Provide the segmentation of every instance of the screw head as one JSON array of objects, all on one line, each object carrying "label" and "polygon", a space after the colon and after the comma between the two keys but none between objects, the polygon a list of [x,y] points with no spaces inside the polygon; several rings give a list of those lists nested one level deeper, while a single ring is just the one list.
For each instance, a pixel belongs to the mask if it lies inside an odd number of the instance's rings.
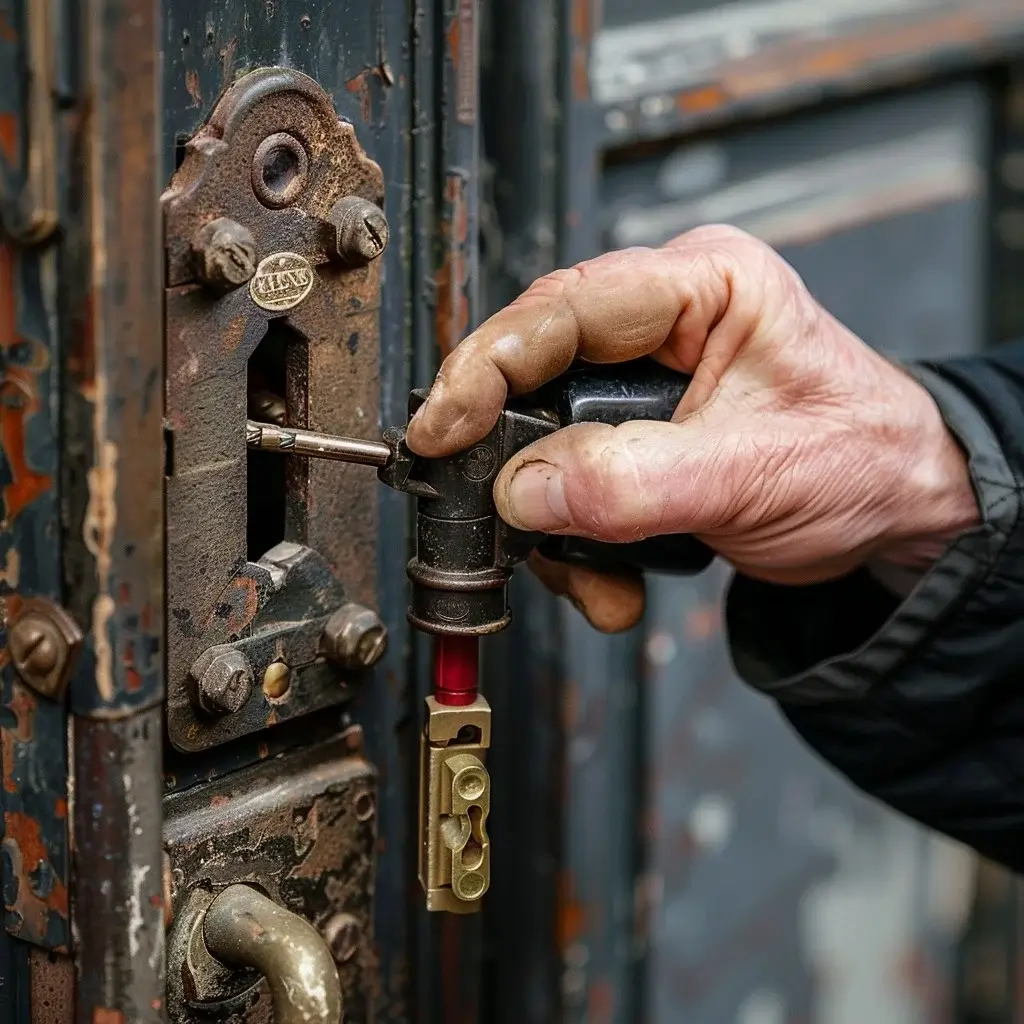
[{"label": "screw head", "polygon": [[52,671],[57,665],[60,655],[61,640],[55,629],[47,621],[31,616],[20,619],[12,629],[9,640],[13,663],[20,674],[33,676],[44,675]]},{"label": "screw head", "polygon": [[257,264],[256,244],[251,232],[242,225],[228,218],[216,218],[200,228],[192,242],[196,271],[203,283],[217,292],[227,292],[243,285],[254,276]]},{"label": "screw head", "polygon": [[329,618],[325,626],[320,646],[324,653],[343,668],[353,670],[370,668],[379,661],[387,648],[387,630],[377,613],[371,609],[354,603],[345,604]]},{"label": "screw head", "polygon": [[24,601],[19,617],[9,625],[7,644],[11,662],[24,683],[44,696],[56,698],[61,696],[75,656],[81,644],[82,635],[76,624],[60,606],[45,598],[29,598]]},{"label": "screw head", "polygon": [[214,715],[236,714],[248,701],[254,688],[254,678],[252,668],[244,654],[226,645],[220,645],[204,652],[193,666],[191,674],[196,685],[197,701],[202,710]]},{"label": "screw head", "polygon": [[332,229],[329,247],[331,256],[351,266],[362,266],[376,259],[384,252],[389,240],[389,227],[384,212],[375,204],[359,197],[349,196],[336,202],[330,212],[328,219]]},{"label": "screw head", "polygon": [[334,959],[338,963],[346,962],[354,956],[359,947],[361,933],[359,922],[352,914],[340,913],[330,919],[324,929],[324,937]]}]

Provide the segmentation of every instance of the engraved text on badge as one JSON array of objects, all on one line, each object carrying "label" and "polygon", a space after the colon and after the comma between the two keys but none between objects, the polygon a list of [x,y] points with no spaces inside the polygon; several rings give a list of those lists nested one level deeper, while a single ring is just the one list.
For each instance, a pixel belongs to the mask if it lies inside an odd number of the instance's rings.
[{"label": "engraved text on badge", "polygon": [[279,252],[266,257],[259,264],[249,286],[251,298],[261,307],[270,311],[282,311],[295,307],[307,297],[314,283],[314,273],[310,264],[303,256],[289,252]]}]

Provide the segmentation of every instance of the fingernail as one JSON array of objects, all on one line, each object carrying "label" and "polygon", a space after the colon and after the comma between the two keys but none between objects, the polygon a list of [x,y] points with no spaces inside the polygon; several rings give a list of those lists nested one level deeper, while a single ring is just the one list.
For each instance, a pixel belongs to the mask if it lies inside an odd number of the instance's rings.
[{"label": "fingernail", "polygon": [[509,485],[508,496],[510,511],[519,526],[526,529],[547,532],[568,527],[572,521],[565,496],[562,474],[558,468],[548,463],[534,462],[523,466],[514,475]]}]

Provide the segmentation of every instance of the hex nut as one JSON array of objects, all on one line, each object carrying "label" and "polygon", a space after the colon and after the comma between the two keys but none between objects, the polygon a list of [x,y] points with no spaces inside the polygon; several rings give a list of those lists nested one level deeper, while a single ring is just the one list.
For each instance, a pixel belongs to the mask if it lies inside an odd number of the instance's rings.
[{"label": "hex nut", "polygon": [[209,649],[198,658],[190,671],[195,687],[196,700],[200,708],[209,714],[220,716],[238,712],[249,701],[255,684],[253,671],[249,662],[243,653],[228,645],[218,645]]},{"label": "hex nut", "polygon": [[321,647],[324,653],[343,668],[351,670],[367,669],[377,663],[384,654],[387,644],[387,630],[376,611],[354,603],[344,605],[330,617],[325,625],[321,641]]},{"label": "hex nut", "polygon": [[363,266],[376,259],[384,252],[389,240],[389,226],[384,212],[376,204],[356,196],[348,196],[335,203],[328,216],[329,223],[332,229],[329,241],[330,256],[354,267]]},{"label": "hex nut", "polygon": [[323,931],[324,937],[332,956],[337,963],[342,963],[351,959],[358,950],[360,941],[360,928],[358,920],[352,914],[340,913],[329,919]]},{"label": "hex nut", "polygon": [[202,282],[213,290],[223,293],[237,288],[246,283],[254,276],[257,265],[257,256],[255,240],[247,228],[229,218],[222,218],[210,221],[197,231],[192,243],[196,272]]}]

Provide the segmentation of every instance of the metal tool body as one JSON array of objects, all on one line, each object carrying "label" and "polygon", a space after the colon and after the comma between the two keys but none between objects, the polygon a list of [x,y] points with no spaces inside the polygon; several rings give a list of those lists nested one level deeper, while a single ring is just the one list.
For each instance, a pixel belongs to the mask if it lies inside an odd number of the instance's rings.
[{"label": "metal tool body", "polygon": [[[485,821],[490,807],[490,780],[483,761],[490,742],[490,707],[478,691],[478,638],[504,629],[511,619],[506,589],[514,567],[537,548],[548,557],[610,571],[645,570],[691,574],[704,570],[714,557],[712,551],[691,536],[656,537],[626,544],[612,544],[517,530],[499,518],[493,498],[494,481],[503,466],[526,446],[568,425],[587,421],[618,425],[632,420],[670,420],[690,379],[647,359],[610,366],[579,365],[533,394],[510,401],[487,436],[466,450],[440,458],[422,458],[407,448],[403,426],[386,430],[382,444],[249,421],[248,445],[267,450],[378,466],[380,481],[417,498],[416,552],[407,569],[412,586],[408,618],[415,627],[435,636],[433,695],[426,700],[422,747],[420,807],[420,876],[429,909],[463,913],[476,911],[490,881],[490,850]],[[427,398],[425,391],[413,391],[409,403],[410,419]]]}]

